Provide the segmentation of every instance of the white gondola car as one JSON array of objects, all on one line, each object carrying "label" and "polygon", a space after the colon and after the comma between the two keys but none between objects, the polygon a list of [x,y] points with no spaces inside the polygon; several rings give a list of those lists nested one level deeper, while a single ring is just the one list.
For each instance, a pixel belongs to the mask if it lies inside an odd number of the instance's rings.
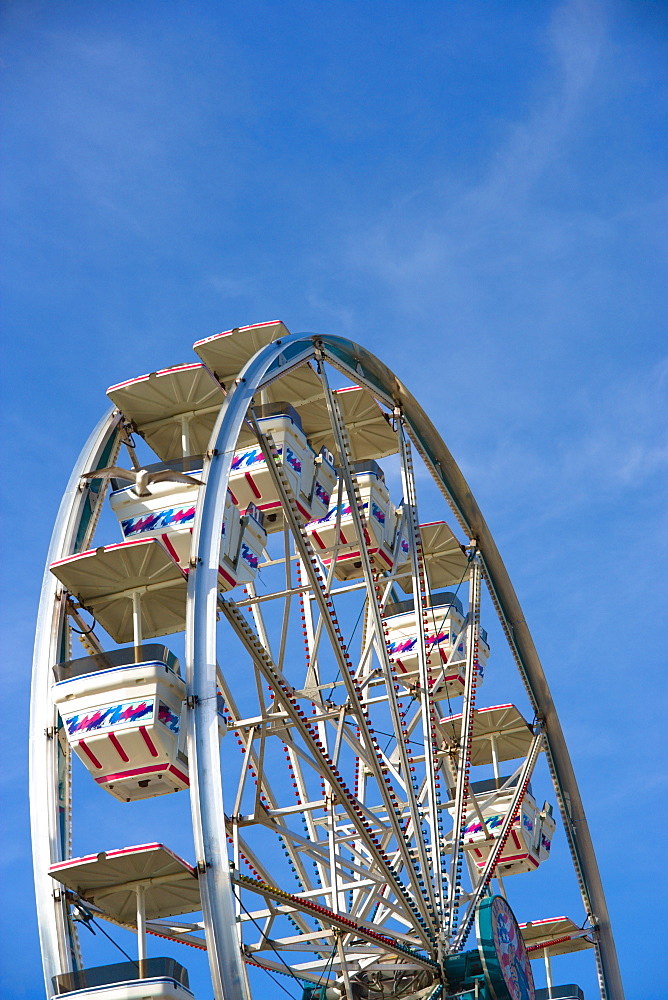
[{"label": "white gondola car", "polygon": [[[549,855],[556,826],[551,807],[546,801],[540,810],[531,792],[527,789],[497,864],[497,870],[502,876],[535,870]],[[479,870],[483,870],[509,809],[514,788],[494,794],[494,781],[473,783],[472,787],[485,820],[485,831],[477,813],[472,810],[468,812],[464,836],[464,846]]]},{"label": "white gondola car", "polygon": [[202,908],[196,869],[162,844],[155,843],[101,852],[81,858],[67,859],[49,866],[49,874],[84,903],[90,903],[115,922],[137,929],[137,960],[65,973],[53,978],[54,997],[84,1000],[192,1000],[187,971],[172,958],[148,958],[146,922],[197,911]]},{"label": "white gondola car", "polygon": [[[302,429],[300,416],[290,404],[278,402],[257,407],[258,424],[263,433],[270,434],[280,456],[283,469],[300,512],[306,521],[322,516],[327,512],[336,480],[333,458],[325,447],[317,457],[310,446]],[[282,505],[262,451],[257,444],[237,451],[233,458],[229,482],[229,487],[236,503],[243,509],[253,502],[264,514],[264,522],[268,532],[279,531],[283,523],[281,512]]]},{"label": "white gondola car", "polygon": [[180,673],[178,660],[165,646],[150,643],[135,651],[134,647],[97,654],[59,664],[54,667],[56,682],[53,686],[53,696],[60,713],[69,744],[100,785],[121,801],[143,799],[183,789],[189,786],[184,726],[181,719],[186,687]]},{"label": "white gondola car", "polygon": [[[431,605],[427,610],[427,620],[425,624],[425,635],[430,684],[435,697],[461,695],[464,687],[466,655],[465,618],[461,602],[454,593],[445,592],[431,594]],[[388,652],[391,660],[395,665],[397,680],[407,686],[415,685],[419,678],[418,639],[413,598],[387,605],[385,612],[385,623],[387,631]],[[479,629],[478,654],[478,682],[483,681],[485,665],[490,655],[485,629]]]},{"label": "white gondola car", "polygon": [[[193,1000],[194,995],[190,989],[186,970],[171,958],[152,958],[141,961],[121,963],[82,970],[54,977],[54,992],[52,1000],[129,1000]],[[140,969],[144,974],[142,978],[137,978]]]},{"label": "white gondola car", "polygon": [[[409,546],[406,537],[397,538],[401,520],[401,511],[396,509],[391,501],[384,479],[384,474],[377,462],[371,460],[354,464],[366,525],[366,544],[373,563],[380,569],[392,569],[395,546],[398,541],[396,567],[403,565],[409,558]],[[344,488],[343,501],[340,505],[336,488],[332,503],[324,516],[309,523],[306,527],[316,551],[321,557],[324,565],[328,567],[333,559],[329,553],[336,552],[335,576],[342,581],[362,577],[359,540],[354,527],[350,504]]]},{"label": "white gondola car", "polygon": [[[190,555],[191,533],[196,511],[199,485],[162,481],[149,484],[150,494],[138,496],[133,485],[111,492],[110,504],[117,516],[126,539],[160,538],[173,557],[183,569],[187,569]],[[266,532],[262,524],[262,514],[251,504],[246,514],[241,515],[228,490],[225,507],[219,571],[219,583],[221,591],[229,590],[238,584],[253,581],[266,541]],[[197,465],[196,457],[184,460],[191,465]],[[201,466],[191,474],[196,478],[201,474]],[[178,465],[181,472],[184,462],[173,462],[172,466]]]},{"label": "white gondola car", "polygon": [[175,659],[164,646],[144,646],[143,640],[183,630],[185,626],[187,576],[158,538],[146,538],[88,551],[52,563],[51,571],[117,643],[134,643],[130,649],[102,652],[55,667],[54,700],[59,709],[68,741],[100,785],[122,801],[150,797],[188,787],[188,773],[181,719],[185,688]]}]

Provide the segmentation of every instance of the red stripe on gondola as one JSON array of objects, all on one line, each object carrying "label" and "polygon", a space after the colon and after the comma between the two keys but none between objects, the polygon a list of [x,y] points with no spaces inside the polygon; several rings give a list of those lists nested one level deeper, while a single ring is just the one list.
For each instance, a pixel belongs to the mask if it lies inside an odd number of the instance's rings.
[{"label": "red stripe on gondola", "polygon": [[84,740],[79,740],[78,744],[91,761],[95,767],[101,769],[103,765],[99,761],[92,751],[89,748],[86,744]]},{"label": "red stripe on gondola", "polygon": [[[539,862],[534,859],[527,853],[525,852],[520,854],[507,856],[503,854],[497,862],[497,867],[509,864],[509,863],[517,861],[527,862],[535,868],[538,867]],[[478,866],[482,867],[482,863]]]},{"label": "red stripe on gondola", "polygon": [[256,499],[261,499],[262,495],[249,472],[245,472],[245,477]]},{"label": "red stripe on gondola", "polygon": [[218,570],[219,575],[223,577],[223,579],[233,587],[236,586],[236,580],[219,565]]},{"label": "red stripe on gondola", "polygon": [[158,750],[156,748],[147,731],[146,727],[140,725],[139,730],[144,740],[149,751],[153,757],[159,756]]},{"label": "red stripe on gondola", "polygon": [[168,773],[174,774],[179,779],[189,786],[189,780],[186,774],[180,771],[175,767],[171,765],[156,764],[138,768],[109,774],[95,778],[96,782],[100,784],[116,782],[127,778],[136,777],[157,772]]},{"label": "red stripe on gondola", "polygon": [[160,536],[163,543],[172,557],[178,564],[179,558],[178,554],[168,538],[167,534],[163,534]]},{"label": "red stripe on gondola", "polygon": [[109,733],[108,735],[110,741],[116,750],[122,760],[127,763],[130,759],[120,743],[118,739],[114,733]]}]

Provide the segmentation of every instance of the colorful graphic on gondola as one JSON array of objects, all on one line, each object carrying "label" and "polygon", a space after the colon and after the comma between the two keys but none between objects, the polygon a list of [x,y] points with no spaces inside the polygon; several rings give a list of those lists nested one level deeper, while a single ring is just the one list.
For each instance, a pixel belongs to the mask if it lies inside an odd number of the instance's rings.
[{"label": "colorful graphic on gondola", "polygon": [[[391,656],[395,656],[405,654],[414,650],[417,645],[418,637],[414,636],[396,640],[388,643],[388,651]],[[449,633],[445,632],[425,635],[425,646],[429,648],[449,641]],[[463,652],[463,646],[461,643],[457,650]]]},{"label": "colorful graphic on gondola", "polygon": [[[252,448],[235,455],[232,461],[231,468],[232,472],[238,471],[242,469],[249,469],[260,464],[265,464],[265,458],[263,452],[258,448]],[[301,473],[302,463],[291,448],[286,447],[286,461],[297,473]],[[281,447],[277,447],[278,456],[282,455],[283,450]]]},{"label": "colorful graphic on gondola", "polygon": [[180,730],[180,719],[179,715],[173,712],[164,702],[160,701],[158,708],[158,721],[165,725],[168,729],[176,734],[178,734]]},{"label": "colorful graphic on gondola", "polygon": [[[301,473],[302,465],[301,461],[297,457],[293,451],[288,446],[286,449],[286,460],[288,465],[289,465],[299,474]],[[281,453],[281,449],[279,449],[279,454]]]},{"label": "colorful graphic on gondola", "polygon": [[[372,515],[381,525],[385,525],[386,516],[384,511],[372,500]],[[365,505],[365,507],[369,505]]]},{"label": "colorful graphic on gondola", "polygon": [[192,505],[187,507],[175,508],[122,520],[121,524],[125,537],[130,537],[167,528],[182,528],[194,521],[196,507]]},{"label": "colorful graphic on gondola", "polygon": [[320,483],[316,481],[315,488],[315,493],[316,497],[324,506],[328,506],[330,501],[331,495]]},{"label": "colorful graphic on gondola", "polygon": [[[480,820],[476,819],[465,826],[464,834],[465,842],[470,842],[468,838],[473,839],[484,831]],[[504,817],[503,815],[495,814],[485,818],[485,825],[490,832],[501,827]]]},{"label": "colorful graphic on gondola", "polygon": [[86,714],[78,713],[63,719],[69,736],[82,736],[86,734],[95,733],[117,727],[144,723],[153,718],[155,701],[151,699],[138,701],[126,701],[101,708]]},{"label": "colorful graphic on gondola", "polygon": [[[319,525],[326,525],[327,523],[336,519],[337,513],[340,509],[341,518],[348,517],[351,513],[351,505],[347,502],[340,504],[336,504],[330,508],[326,515],[312,523]],[[367,501],[361,506],[362,511],[368,510],[369,505]]]},{"label": "colorful graphic on gondola", "polygon": [[231,467],[231,471],[237,471],[244,468],[248,469],[256,465],[264,463],[265,460],[262,451],[258,448],[254,448],[241,452],[234,456]]},{"label": "colorful graphic on gondola", "polygon": [[246,543],[242,543],[241,550],[241,558],[246,561],[253,570],[257,570],[259,563],[259,558]]}]

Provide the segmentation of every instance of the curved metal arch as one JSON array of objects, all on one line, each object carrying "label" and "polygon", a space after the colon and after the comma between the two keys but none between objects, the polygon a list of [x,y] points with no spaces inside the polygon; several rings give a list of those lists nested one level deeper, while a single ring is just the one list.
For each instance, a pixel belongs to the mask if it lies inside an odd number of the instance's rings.
[{"label": "curved metal arch", "polygon": [[572,764],[545,675],[511,581],[486,522],[456,462],[434,426],[416,400],[389,368],[356,342],[329,335],[294,334],[265,346],[249,361],[223,405],[213,429],[193,533],[187,604],[186,670],[190,702],[189,751],[191,763],[191,805],[212,979],[217,1000],[247,999],[248,991],[234,924],[233,895],[227,856],[216,712],[216,613],[218,553],[225,498],[233,453],[248,407],[256,392],[277,377],[315,357],[325,359],[389,407],[400,410],[421,455],[439,483],[463,530],[476,540],[493,597],[516,658],[535,712],[544,720],[547,751],[569,843],[584,900],[597,928],[597,948],[604,995],[613,1000],[623,1000],[624,995],[612,931],[595,854]]},{"label": "curved metal arch", "polygon": [[57,712],[51,698],[52,666],[60,660],[65,618],[65,603],[61,585],[49,568],[52,563],[84,548],[91,533],[102,496],[96,495],[94,506],[89,503],[93,489],[93,483],[81,489],[82,473],[111,464],[120,441],[119,428],[121,417],[118,411],[110,410],[99,422],[90,435],[75,464],[60,505],[47,556],[38,611],[33,659],[30,712],[29,759],[29,786],[33,864],[39,935],[47,996],[52,994],[52,976],[71,971],[76,943],[69,919],[64,895],[58,892],[48,872],[50,865],[65,858],[68,847],[67,817],[61,817],[59,797]]}]

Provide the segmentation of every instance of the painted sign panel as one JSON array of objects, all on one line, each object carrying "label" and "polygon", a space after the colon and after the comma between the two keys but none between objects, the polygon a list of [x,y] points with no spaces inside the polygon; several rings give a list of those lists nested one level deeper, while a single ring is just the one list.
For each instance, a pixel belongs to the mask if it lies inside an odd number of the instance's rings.
[{"label": "painted sign panel", "polygon": [[531,965],[521,933],[515,917],[506,900],[499,896],[483,898],[478,907],[476,917],[480,953],[487,983],[495,1000],[535,1000],[535,990]]}]

